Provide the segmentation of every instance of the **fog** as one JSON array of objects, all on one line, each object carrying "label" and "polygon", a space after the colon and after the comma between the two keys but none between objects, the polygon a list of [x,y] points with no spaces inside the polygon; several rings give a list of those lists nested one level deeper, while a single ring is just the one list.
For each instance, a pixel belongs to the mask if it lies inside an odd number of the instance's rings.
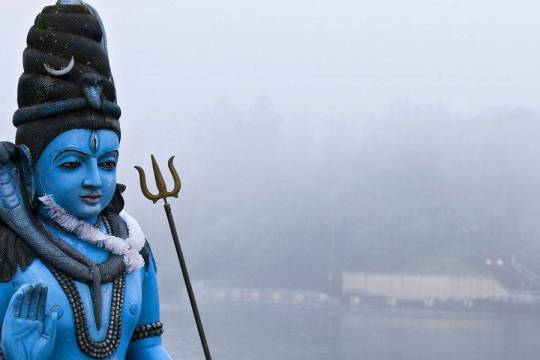
[{"label": "fog", "polygon": [[[133,165],[141,165],[150,173],[150,153],[155,154],[172,189],[165,161],[173,155],[182,180],[181,196],[171,202],[192,278],[201,287],[314,291],[334,296],[339,291],[342,272],[488,277],[497,279],[508,287],[524,286],[509,269],[503,275],[487,265],[492,258],[510,264],[512,254],[540,252],[540,142],[540,57],[537,1],[312,1],[162,1],[158,2],[93,0],[91,4],[99,11],[107,31],[111,64],[123,116],[119,182],[127,184],[126,209],[141,222],[158,262],[163,303],[176,304],[186,299],[163,208],[143,198]],[[0,15],[2,85],[0,89],[1,140],[14,140],[12,113],[17,109],[16,92],[26,35],[36,15],[49,1],[3,2]],[[506,349],[518,346],[511,340],[492,353],[479,354],[475,359],[508,359]],[[316,359],[354,359],[354,354],[329,351]],[[396,354],[363,352],[364,358],[395,358]],[[291,352],[267,357],[276,359],[309,358]],[[540,349],[531,347],[520,358],[534,357]],[[260,355],[228,358],[266,358]],[[408,348],[411,359],[420,357]],[[538,335],[538,327],[526,331]]]}]

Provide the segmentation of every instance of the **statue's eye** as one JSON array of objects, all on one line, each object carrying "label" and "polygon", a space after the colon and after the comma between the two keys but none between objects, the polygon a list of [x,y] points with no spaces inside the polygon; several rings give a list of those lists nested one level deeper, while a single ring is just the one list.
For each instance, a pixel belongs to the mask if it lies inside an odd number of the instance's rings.
[{"label": "statue's eye", "polygon": [[68,162],[65,162],[60,165],[62,168],[69,169],[76,169],[80,167],[81,165],[81,163],[76,161],[72,161]]},{"label": "statue's eye", "polygon": [[100,163],[99,165],[101,168],[110,170],[115,168],[116,166],[116,162],[111,160],[112,161],[105,161]]}]

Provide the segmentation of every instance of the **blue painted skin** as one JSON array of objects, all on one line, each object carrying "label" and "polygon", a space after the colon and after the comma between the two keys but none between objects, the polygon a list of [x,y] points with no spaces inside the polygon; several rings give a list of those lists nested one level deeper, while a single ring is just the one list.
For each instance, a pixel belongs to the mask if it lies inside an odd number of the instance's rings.
[{"label": "blue painted skin", "polygon": [[[0,319],[3,319],[1,343],[5,358],[21,360],[46,359],[92,359],[78,349],[75,335],[73,313],[64,292],[51,273],[38,258],[24,272],[19,269],[11,282],[0,283]],[[98,130],[74,129],[62,133],[50,142],[37,161],[34,171],[34,183],[38,196],[51,193],[58,204],[77,217],[91,223],[96,223],[100,212],[110,203],[116,188],[116,168],[119,142],[116,134],[109,130]],[[120,344],[109,359],[172,359],[161,344],[161,336],[130,342],[133,331],[137,325],[159,322],[159,301],[156,276],[153,263],[126,276],[125,299],[122,314],[122,331]],[[81,295],[91,338],[95,341],[102,340],[106,335],[109,321],[112,287],[110,283],[102,285],[102,327],[97,329],[94,318],[89,288],[85,284],[76,282],[77,289]],[[96,263],[104,262],[109,255],[107,250],[95,247],[71,235],[48,225],[51,232]],[[39,216],[49,217],[44,208],[38,207]],[[95,196],[94,200],[86,196]],[[101,225],[101,231],[107,230]]]},{"label": "blue painted skin", "polygon": [[[97,223],[97,217],[112,199],[116,188],[116,166],[119,154],[118,149],[119,144],[117,135],[113,131],[107,130],[101,130],[95,131],[79,129],[73,129],[59,135],[45,148],[37,162],[34,171],[34,176],[37,195],[53,194],[56,202],[73,215],[92,224]],[[101,196],[98,200],[90,202],[81,197],[90,195]],[[39,210],[42,215],[48,216],[41,206]],[[89,250],[94,247],[88,245]]]}]

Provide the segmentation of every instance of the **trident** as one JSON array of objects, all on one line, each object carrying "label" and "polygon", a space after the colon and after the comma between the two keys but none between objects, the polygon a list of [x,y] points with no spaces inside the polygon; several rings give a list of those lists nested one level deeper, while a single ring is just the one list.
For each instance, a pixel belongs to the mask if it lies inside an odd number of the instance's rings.
[{"label": "trident", "polygon": [[145,172],[140,166],[134,166],[139,174],[141,189],[145,197],[154,202],[154,204],[162,198],[164,202],[164,207],[172,235],[183,276],[191,305],[196,324],[202,345],[206,360],[211,360],[211,357],[203,327],[196,302],[186,264],[180,244],[170,205],[167,201],[168,196],[177,198],[181,188],[181,183],[180,178],[173,164],[174,155],[168,161],[168,167],[174,180],[174,186],[173,190],[169,191],[154,155],[151,155],[152,166],[158,190],[158,194],[152,194],[147,187]]}]

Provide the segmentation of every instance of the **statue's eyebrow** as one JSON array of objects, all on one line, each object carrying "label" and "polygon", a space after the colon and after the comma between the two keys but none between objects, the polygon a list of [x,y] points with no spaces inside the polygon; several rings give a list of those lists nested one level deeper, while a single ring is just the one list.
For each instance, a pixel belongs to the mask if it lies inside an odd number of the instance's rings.
[{"label": "statue's eyebrow", "polygon": [[55,161],[62,155],[67,152],[74,152],[84,157],[88,157],[88,154],[82,151],[75,148],[67,148],[61,151],[58,154],[57,153],[53,159],[53,161]]},{"label": "statue's eyebrow", "polygon": [[117,157],[118,159],[119,155],[119,151],[117,150],[111,150],[104,154],[99,156],[99,158],[102,158],[113,155]]}]

